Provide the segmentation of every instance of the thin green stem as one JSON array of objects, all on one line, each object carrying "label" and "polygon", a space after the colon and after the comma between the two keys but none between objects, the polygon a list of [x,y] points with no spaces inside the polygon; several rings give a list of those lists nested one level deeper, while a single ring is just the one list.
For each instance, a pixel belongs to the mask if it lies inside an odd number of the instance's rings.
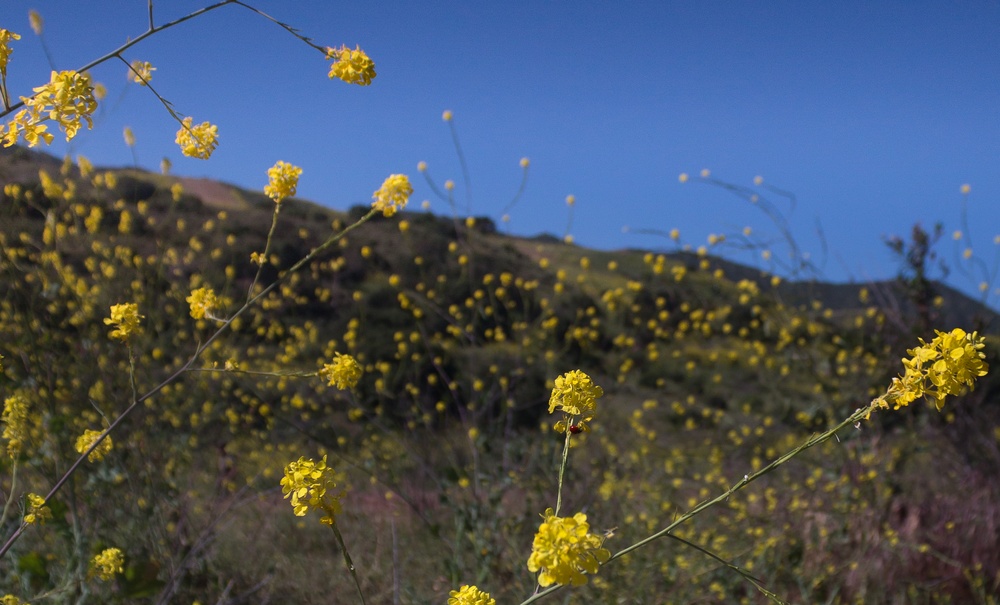
[{"label": "thin green stem", "polygon": [[564,474],[567,466],[568,456],[572,434],[567,426],[561,463],[559,470],[558,486],[557,491],[557,501],[554,514],[558,516],[561,507],[562,499],[562,491],[564,480]]},{"label": "thin green stem", "polygon": [[264,251],[259,259],[257,271],[247,293],[247,300],[249,301],[253,295],[253,292],[260,278],[264,265],[268,259],[273,238],[276,228],[281,207],[281,204],[276,204],[272,217],[272,223],[266,239]]},{"label": "thin green stem", "polygon": [[366,605],[366,603],[357,573],[341,533],[334,519],[330,526],[336,537],[344,557],[345,563],[353,579],[359,595],[362,605]]}]

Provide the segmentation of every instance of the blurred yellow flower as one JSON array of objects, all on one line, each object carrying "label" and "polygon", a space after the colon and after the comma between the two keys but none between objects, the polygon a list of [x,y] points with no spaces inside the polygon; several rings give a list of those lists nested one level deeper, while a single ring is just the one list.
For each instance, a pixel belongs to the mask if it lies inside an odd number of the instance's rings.
[{"label": "blurred yellow flower", "polygon": [[16,459],[22,451],[24,442],[28,435],[28,405],[26,400],[19,395],[14,395],[4,400],[4,406],[0,421],[4,425],[2,436],[7,442],[7,453],[12,459]]},{"label": "blurred yellow flower", "polygon": [[350,84],[355,84],[364,86],[369,85],[376,76],[374,62],[357,46],[353,51],[344,46],[338,49],[327,48],[327,59],[334,59],[328,77],[332,79],[336,77]]},{"label": "blurred yellow flower", "polygon": [[177,132],[175,141],[181,148],[183,155],[199,159],[209,159],[218,144],[218,137],[217,126],[213,125],[206,121],[197,126],[193,126],[193,117],[186,117],[182,122],[182,126]]},{"label": "blurred yellow flower", "polygon": [[545,511],[542,522],[533,540],[532,552],[526,564],[530,572],[539,572],[538,583],[542,588],[554,584],[579,586],[587,583],[585,572],[592,575],[597,573],[599,566],[609,560],[610,552],[603,548],[603,538],[590,533],[586,514],[578,513],[571,517],[556,517],[551,508]]},{"label": "blurred yellow flower", "polygon": [[269,182],[264,188],[265,194],[272,198],[273,201],[280,204],[284,199],[295,195],[297,187],[297,183],[303,169],[282,161],[278,161],[274,166],[267,171]]},{"label": "blurred yellow flower", "polygon": [[329,386],[334,386],[339,389],[350,389],[355,387],[359,380],[362,374],[362,369],[360,365],[352,356],[345,354],[335,353],[332,364],[325,364],[319,372],[319,376],[327,380]]},{"label": "blurred yellow flower", "polygon": [[52,514],[50,509],[45,503],[45,498],[35,493],[29,493],[26,497],[27,509],[24,518],[24,522],[28,524],[44,524],[45,521],[52,518]]},{"label": "blurred yellow flower", "polygon": [[114,575],[124,573],[124,556],[121,550],[117,548],[108,548],[93,557],[91,561],[91,570],[100,580],[107,581],[113,579]]},{"label": "blurred yellow flower", "polygon": [[372,207],[383,212],[384,216],[391,217],[396,211],[405,207],[413,190],[407,176],[402,174],[393,174],[386,178],[381,187],[373,193],[373,200]]},{"label": "blurred yellow flower", "polygon": [[495,599],[491,598],[489,593],[482,591],[477,587],[473,585],[464,585],[457,591],[451,591],[449,594],[450,597],[447,602],[448,605],[495,605]]},{"label": "blurred yellow flower", "polygon": [[219,306],[220,302],[217,296],[211,288],[203,287],[192,291],[186,299],[190,306],[190,314],[193,319],[202,319],[206,317],[212,318],[212,311]]},{"label": "blurred yellow flower", "polygon": [[19,35],[6,29],[0,28],[0,75],[5,76],[7,72],[6,70],[12,50],[9,42],[20,39],[20,35]]},{"label": "blurred yellow flower", "polygon": [[43,31],[44,20],[41,16],[37,11],[32,9],[33,10],[29,10],[29,23],[33,31],[37,35],[41,35]]},{"label": "blurred yellow flower", "polygon": [[131,336],[138,333],[140,329],[139,322],[144,317],[138,314],[137,305],[133,303],[111,305],[111,312],[110,317],[104,319],[105,325],[113,325],[117,327],[108,335],[112,338],[125,341]]},{"label": "blurred yellow flower", "polygon": [[[93,430],[88,429],[76,439],[75,448],[77,452],[81,454],[88,450],[91,446],[105,431]],[[102,460],[113,449],[113,443],[110,435],[103,439],[100,443],[88,456],[88,461],[93,462]]]},{"label": "blurred yellow flower", "polygon": [[156,71],[156,68],[152,66],[149,62],[135,60],[130,63],[131,68],[126,75],[134,82],[144,86],[145,86],[151,81],[152,75],[152,71]]}]

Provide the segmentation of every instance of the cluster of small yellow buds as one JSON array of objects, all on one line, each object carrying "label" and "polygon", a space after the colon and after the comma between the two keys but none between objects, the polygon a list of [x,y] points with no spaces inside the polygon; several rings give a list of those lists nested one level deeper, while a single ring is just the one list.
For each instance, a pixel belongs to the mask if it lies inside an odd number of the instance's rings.
[{"label": "cluster of small yellow buds", "polygon": [[190,314],[193,319],[202,319],[206,317],[212,317],[212,311],[219,306],[220,302],[217,296],[211,288],[203,287],[192,291],[186,299],[190,306]]},{"label": "cluster of small yellow buds", "polygon": [[329,386],[334,386],[339,389],[350,389],[355,387],[363,373],[360,365],[352,356],[345,354],[335,353],[332,363],[324,365],[319,372],[319,376],[328,381]]},{"label": "cluster of small yellow buds", "polygon": [[218,144],[218,128],[207,121],[195,126],[192,117],[186,117],[182,122],[182,126],[177,132],[175,141],[180,147],[183,155],[199,159],[209,159]]},{"label": "cluster of small yellow buds", "polygon": [[373,193],[373,200],[372,207],[382,212],[384,216],[391,217],[399,210],[405,207],[413,190],[407,176],[402,174],[393,174],[386,178],[381,187]]},{"label": "cluster of small yellow buds", "polygon": [[7,442],[7,453],[12,459],[16,459],[23,449],[24,443],[28,433],[28,404],[20,395],[13,395],[5,400],[2,414],[0,420],[4,426],[2,436]]},{"label": "cluster of small yellow buds", "polygon": [[127,75],[132,81],[145,87],[151,80],[152,76],[152,72],[157,70],[148,62],[135,60],[130,63],[130,68]]},{"label": "cluster of small yellow buds", "polygon": [[339,49],[327,48],[327,59],[333,60],[328,76],[332,79],[338,78],[345,82],[364,86],[369,85],[376,76],[374,62],[358,46],[353,51],[342,45]]},{"label": "cluster of small yellow buds", "polygon": [[13,595],[8,594],[0,598],[0,605],[30,605],[30,602],[24,601]]},{"label": "cluster of small yellow buds", "polygon": [[[76,439],[75,448],[78,453],[84,454],[105,431],[101,431],[88,429]],[[110,453],[113,447],[113,443],[109,434],[100,443],[88,456],[88,461],[93,462],[102,460],[106,455]]]},{"label": "cluster of small yellow buds", "polygon": [[103,320],[106,325],[113,325],[117,327],[109,334],[110,338],[126,341],[133,335],[138,333],[140,329],[139,325],[140,319],[144,316],[138,315],[137,305],[133,303],[111,305],[111,312],[110,317]]},{"label": "cluster of small yellow buds", "polygon": [[921,397],[926,397],[934,402],[938,410],[942,409],[945,397],[962,395],[973,388],[976,379],[986,375],[989,368],[985,362],[984,339],[975,332],[970,334],[959,328],[947,333],[936,331],[937,336],[929,343],[920,340],[921,346],[908,350],[910,357],[902,360],[905,370],[904,375],[893,379],[892,383],[886,393],[875,400],[877,407],[898,409]]},{"label": "cluster of small yellow buds", "polygon": [[335,515],[341,513],[340,499],[344,492],[333,492],[337,487],[335,470],[326,465],[327,458],[325,455],[319,463],[302,457],[297,461],[289,463],[285,468],[285,475],[280,482],[285,499],[290,498],[295,516],[305,516],[310,507],[318,509],[324,513],[320,523],[332,526],[335,522]]},{"label": "cluster of small yellow buds", "polygon": [[44,524],[45,521],[52,518],[51,510],[45,504],[45,498],[35,493],[29,493],[26,497],[27,509],[24,518],[24,522],[28,524]]},{"label": "cluster of small yellow buds", "polygon": [[596,412],[596,399],[603,396],[603,390],[593,383],[592,379],[585,373],[579,370],[575,370],[566,373],[556,378],[549,402],[549,414],[554,413],[558,410],[564,413],[565,417],[554,425],[555,430],[562,433],[569,430],[572,434],[589,430],[589,422],[593,420]]},{"label": "cluster of small yellow buds", "polygon": [[108,548],[93,557],[91,561],[91,573],[95,575],[100,579],[104,581],[109,581],[117,574],[123,573],[124,569],[124,556],[121,550],[117,548]]},{"label": "cluster of small yellow buds", "polygon": [[272,198],[275,203],[279,204],[286,198],[294,196],[296,192],[298,180],[302,172],[302,169],[283,161],[278,161],[274,166],[267,171],[269,182],[264,188],[265,194]]},{"label": "cluster of small yellow buds", "polygon": [[486,592],[473,585],[464,585],[457,591],[451,591],[446,605],[495,605],[496,601]]},{"label": "cluster of small yellow buds", "polygon": [[586,515],[580,512],[571,517],[556,517],[552,509],[547,509],[543,516],[543,520],[533,540],[532,552],[526,564],[530,572],[539,572],[538,583],[542,588],[554,584],[578,586],[587,583],[587,577],[584,572],[592,575],[597,573],[599,566],[610,559],[610,552],[603,548],[603,537],[590,533]]}]

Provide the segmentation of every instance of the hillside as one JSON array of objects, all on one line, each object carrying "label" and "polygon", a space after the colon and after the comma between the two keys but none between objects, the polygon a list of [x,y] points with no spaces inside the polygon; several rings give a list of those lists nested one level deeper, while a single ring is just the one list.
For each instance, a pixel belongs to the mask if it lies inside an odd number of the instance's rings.
[{"label": "hillside", "polygon": [[[614,528],[617,548],[643,537],[815,433],[830,428],[883,391],[916,341],[959,326],[989,334],[988,363],[997,364],[996,314],[943,284],[932,284],[937,303],[920,310],[899,283],[843,284],[786,281],[708,254],[589,250],[550,238],[501,235],[488,217],[455,219],[409,210],[389,219],[377,216],[336,237],[369,212],[364,206],[340,212],[297,198],[276,206],[266,195],[222,183],[124,169],[78,166],[17,147],[0,152],[0,341],[2,393],[20,393],[35,404],[36,472],[21,480],[42,487],[73,452],[70,436],[107,423],[148,389],[153,394],[123,421],[109,462],[70,487],[58,506],[91,514],[88,528],[72,530],[66,513],[59,536],[43,535],[25,546],[14,583],[44,585],[76,531],[129,544],[130,569],[117,597],[222,601],[222,594],[266,595],[317,604],[351,587],[328,543],[298,526],[277,485],[285,463],[303,456],[328,455],[348,489],[342,523],[373,603],[445,600],[448,586],[487,579],[508,602],[532,593],[534,578],[522,569],[539,513],[550,507],[562,437],[553,435],[547,406],[555,377],[578,368],[605,390],[592,430],[582,436],[567,475],[565,498],[603,527]],[[730,558],[793,602],[963,602],[995,590],[1000,564],[996,475],[1000,470],[1000,382],[993,373],[940,413],[922,403],[883,414],[802,456],[675,535]],[[612,602],[627,589],[637,602],[756,602],[757,592],[736,573],[681,543],[669,540],[604,571],[580,595],[581,602]],[[316,376],[338,352],[352,355],[364,371],[357,388],[340,391]],[[110,307],[134,302],[142,315],[141,331],[123,343],[108,339]],[[220,299],[209,315],[195,318],[187,301],[198,288],[212,288]],[[281,282],[236,319],[231,315],[274,280]],[[323,250],[294,275],[287,270],[316,249]],[[250,258],[267,250],[262,267]]]}]

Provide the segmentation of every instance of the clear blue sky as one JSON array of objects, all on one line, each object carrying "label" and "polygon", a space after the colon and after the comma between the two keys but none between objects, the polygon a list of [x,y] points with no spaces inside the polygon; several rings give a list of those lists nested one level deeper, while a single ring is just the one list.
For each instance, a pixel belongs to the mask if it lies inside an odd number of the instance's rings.
[{"label": "clear blue sky", "polygon": [[[125,55],[157,66],[152,84],[185,115],[219,124],[220,147],[209,162],[183,158],[173,141],[177,128],[148,90],[125,84],[125,66],[115,61],[92,72],[110,91],[96,129],[77,138],[68,150],[109,167],[133,162],[120,134],[127,124],[136,132],[139,165],[155,170],[164,155],[172,160],[175,174],[210,177],[256,189],[266,184],[266,171],[278,158],[304,167],[299,196],[340,209],[367,201],[388,173],[407,172],[416,186],[413,207],[430,198],[434,212],[450,211],[418,177],[416,162],[426,160],[436,180],[454,179],[463,211],[466,200],[462,176],[441,110],[452,109],[472,175],[472,214],[498,217],[520,184],[519,158],[531,158],[529,185],[509,224],[514,234],[565,233],[567,194],[577,197],[572,233],[580,245],[599,248],[668,247],[665,239],[622,232],[622,228],[680,230],[685,241],[701,245],[710,233],[733,233],[748,225],[762,236],[775,233],[767,218],[744,200],[700,183],[679,184],[677,174],[711,169],[713,177],[750,187],[755,176],[798,196],[790,227],[829,280],[890,278],[898,268],[881,239],[942,220],[947,230],[939,249],[953,267],[956,263],[952,231],[961,228],[961,184],[970,183],[969,218],[975,253],[993,266],[1000,216],[1000,3],[919,1],[629,2],[358,2],[257,0],[254,6],[297,27],[322,45],[358,44],[375,60],[379,77],[366,89],[327,79],[324,57],[265,20],[238,6],[226,7],[148,39]],[[58,69],[76,68],[146,30],[146,0],[34,1],[6,0],[0,7],[0,26],[22,34],[9,66],[9,84],[15,96],[44,81],[50,66],[28,25],[27,10],[35,7],[46,20],[45,37]],[[165,22],[210,3],[186,0],[157,1],[157,22]],[[953,274],[951,283],[972,293],[980,279]],[[815,231],[818,223],[827,241],[826,255]],[[782,198],[773,199],[779,210],[792,211]],[[743,253],[737,260],[761,262]]]}]

